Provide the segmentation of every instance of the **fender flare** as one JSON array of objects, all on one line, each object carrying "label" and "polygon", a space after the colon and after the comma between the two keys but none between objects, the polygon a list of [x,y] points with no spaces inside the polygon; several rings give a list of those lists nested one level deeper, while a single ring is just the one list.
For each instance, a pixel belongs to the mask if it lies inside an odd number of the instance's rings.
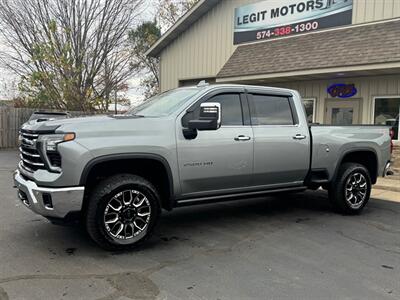
[{"label": "fender flare", "polygon": [[122,153],[118,154],[112,154],[101,156],[94,158],[87,163],[84,168],[81,175],[79,183],[80,186],[85,186],[89,174],[93,167],[101,163],[106,162],[121,160],[140,159],[145,159],[154,160],[159,162],[163,165],[167,172],[170,194],[170,202],[174,197],[174,192],[173,177],[172,173],[171,168],[167,160],[162,156],[157,154],[143,153]]},{"label": "fender flare", "polygon": [[331,183],[335,181],[336,180],[339,169],[342,163],[344,158],[349,154],[357,152],[369,152],[373,153],[376,159],[377,167],[377,174],[370,174],[377,177],[378,176],[379,168],[379,161],[377,153],[375,149],[371,147],[361,147],[359,148],[351,149],[344,151],[341,154],[338,160],[336,165],[335,170],[330,181]]}]

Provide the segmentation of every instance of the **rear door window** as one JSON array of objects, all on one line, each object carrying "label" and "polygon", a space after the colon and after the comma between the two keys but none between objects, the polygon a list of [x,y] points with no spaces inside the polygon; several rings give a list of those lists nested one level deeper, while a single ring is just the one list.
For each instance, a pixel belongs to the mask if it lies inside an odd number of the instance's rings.
[{"label": "rear door window", "polygon": [[294,121],[290,104],[290,101],[288,97],[257,94],[252,94],[249,98],[252,125],[293,125]]}]

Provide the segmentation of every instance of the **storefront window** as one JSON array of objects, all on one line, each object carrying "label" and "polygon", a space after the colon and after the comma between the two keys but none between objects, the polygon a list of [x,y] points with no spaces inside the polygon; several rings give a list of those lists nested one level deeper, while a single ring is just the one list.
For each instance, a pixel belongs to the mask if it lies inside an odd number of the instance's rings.
[{"label": "storefront window", "polygon": [[394,130],[394,139],[399,140],[399,123],[400,101],[400,96],[398,97],[379,97],[375,98],[374,117],[374,123],[378,125],[382,125],[391,126]]},{"label": "storefront window", "polygon": [[305,107],[307,119],[308,123],[312,123],[315,122],[315,99],[303,99],[303,102]]}]

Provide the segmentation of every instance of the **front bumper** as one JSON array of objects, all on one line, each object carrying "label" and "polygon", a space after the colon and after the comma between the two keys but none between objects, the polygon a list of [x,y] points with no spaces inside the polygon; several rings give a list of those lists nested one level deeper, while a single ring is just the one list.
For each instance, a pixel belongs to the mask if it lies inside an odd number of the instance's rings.
[{"label": "front bumper", "polygon": [[23,204],[31,210],[38,214],[46,217],[62,219],[66,217],[69,213],[81,211],[83,202],[84,192],[84,187],[49,188],[38,187],[34,181],[27,180],[21,176],[19,170],[16,170],[14,174],[14,182],[15,186],[18,190],[18,195]]}]

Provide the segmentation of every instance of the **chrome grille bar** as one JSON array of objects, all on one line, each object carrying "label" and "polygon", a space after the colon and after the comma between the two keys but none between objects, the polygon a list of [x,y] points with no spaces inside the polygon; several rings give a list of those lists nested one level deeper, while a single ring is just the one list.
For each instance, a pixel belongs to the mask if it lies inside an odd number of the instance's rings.
[{"label": "chrome grille bar", "polygon": [[31,173],[32,173],[34,172],[35,171],[25,165],[23,164],[22,159],[19,164],[20,167],[25,170]]},{"label": "chrome grille bar", "polygon": [[36,138],[38,138],[39,135],[37,134],[27,133],[25,132],[21,132],[21,135],[25,137]]},{"label": "chrome grille bar", "polygon": [[40,155],[39,154],[35,154],[27,152],[22,149],[22,147],[19,148],[19,149],[22,154],[32,157],[36,158],[40,158]]},{"label": "chrome grille bar", "polygon": [[25,163],[29,164],[30,165],[42,167],[46,166],[43,164],[45,163],[33,162],[25,158],[21,155],[20,156],[21,160]]},{"label": "chrome grille bar", "polygon": [[22,138],[21,143],[24,147],[26,147],[30,149],[37,149],[35,148],[36,140],[31,140],[24,138]]}]

